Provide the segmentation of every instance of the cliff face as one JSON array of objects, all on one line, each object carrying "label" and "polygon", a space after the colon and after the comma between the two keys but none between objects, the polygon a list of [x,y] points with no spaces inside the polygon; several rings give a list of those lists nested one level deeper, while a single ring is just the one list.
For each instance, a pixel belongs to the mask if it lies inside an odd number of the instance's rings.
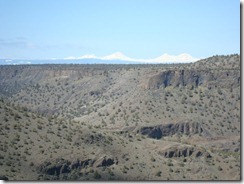
[{"label": "cliff face", "polygon": [[167,158],[178,157],[200,157],[211,158],[212,156],[211,157],[210,153],[203,149],[197,148],[186,146],[184,147],[172,147],[163,151],[159,151],[159,154]]},{"label": "cliff face", "polygon": [[[111,158],[106,156],[104,156],[98,159],[86,159],[82,160],[77,158],[72,161],[67,160],[60,158],[62,159],[59,158],[55,160],[46,161],[37,167],[37,169],[39,173],[39,179],[43,179],[43,174],[47,178],[52,179],[50,180],[57,179],[61,179],[65,178],[70,180],[71,173],[75,174],[75,171],[84,169],[89,168],[96,168],[101,167],[105,168],[111,166],[115,164],[117,165],[119,161],[115,158]],[[79,173],[76,173],[77,177],[79,177]]]},{"label": "cliff face", "polygon": [[159,139],[166,136],[174,135],[179,133],[188,135],[193,134],[202,134],[205,136],[209,136],[210,134],[202,127],[200,123],[194,122],[181,122],[174,124],[168,123],[170,124],[164,124],[155,126],[145,127],[140,128],[137,132],[137,133],[141,133],[143,135],[148,135],[148,137],[156,139]]},{"label": "cliff face", "polygon": [[193,87],[204,86],[210,88],[218,87],[225,88],[235,87],[240,85],[240,71],[238,70],[167,70],[169,71],[164,71],[149,78],[146,87],[146,89],[158,89],[163,87],[174,86],[172,87],[189,86],[195,86]]}]

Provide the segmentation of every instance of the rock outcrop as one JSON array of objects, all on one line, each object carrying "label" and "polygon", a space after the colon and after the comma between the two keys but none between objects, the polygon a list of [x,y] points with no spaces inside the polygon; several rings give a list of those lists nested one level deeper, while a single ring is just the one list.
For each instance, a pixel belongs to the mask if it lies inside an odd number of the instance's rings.
[{"label": "rock outcrop", "polygon": [[90,159],[82,160],[78,159],[74,160],[71,162],[67,160],[61,159],[57,159],[57,160],[50,162],[52,161],[47,161],[43,163],[43,164],[38,167],[39,172],[48,175],[53,175],[58,176],[61,174],[69,173],[73,170],[76,169],[80,169],[84,168],[88,166],[92,166],[94,164],[95,160]]},{"label": "rock outcrop", "polygon": [[150,77],[147,83],[146,88],[147,89],[158,89],[164,87],[173,86],[171,87],[188,86],[195,86],[193,87],[204,86],[210,88],[208,89],[217,87],[226,88],[235,87],[240,85],[240,71],[238,70],[203,70],[189,69],[187,70],[170,70],[164,71],[160,73]]},{"label": "rock outcrop", "polygon": [[95,159],[86,159],[84,160],[76,159],[72,161],[70,161],[60,158],[62,159],[58,159],[50,161],[45,161],[44,163],[37,167],[37,169],[39,172],[39,173],[47,175],[58,176],[64,174],[68,174],[72,172],[74,170],[80,170],[89,167],[108,167],[115,164],[118,164],[118,159],[112,157],[104,156],[97,160]]},{"label": "rock outcrop", "polygon": [[174,124],[172,123],[159,125],[146,127],[141,127],[138,131],[137,129],[137,133],[141,133],[143,135],[148,135],[148,137],[156,139],[159,139],[163,137],[168,136],[174,135],[178,133],[189,135],[192,134],[200,134],[200,133],[206,136],[210,134],[204,129],[200,123],[194,122],[181,122]]},{"label": "rock outcrop", "polygon": [[71,170],[72,169],[68,166],[70,166],[71,162],[63,159],[57,159],[57,160],[50,162],[52,161],[47,161],[42,164],[38,167],[38,170],[42,173],[44,173],[48,175],[57,175],[57,176],[63,173],[69,173]]},{"label": "rock outcrop", "polygon": [[9,178],[4,175],[0,175],[0,180],[9,180],[7,179]]},{"label": "rock outcrop", "polygon": [[118,160],[114,158],[110,158],[105,156],[106,157],[100,157],[102,158],[98,159],[94,165],[96,167],[108,167],[114,164],[118,165],[116,164],[118,164]]},{"label": "rock outcrop", "polygon": [[208,151],[198,148],[192,147],[173,147],[163,151],[161,151],[158,153],[166,158],[179,157],[199,157],[210,158],[212,157]]}]

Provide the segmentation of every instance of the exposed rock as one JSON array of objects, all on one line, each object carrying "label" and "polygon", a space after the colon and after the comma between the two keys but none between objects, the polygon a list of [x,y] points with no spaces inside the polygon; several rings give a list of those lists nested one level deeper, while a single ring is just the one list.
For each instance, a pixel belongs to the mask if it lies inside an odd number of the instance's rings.
[{"label": "exposed rock", "polygon": [[210,89],[215,87],[228,88],[235,86],[235,87],[240,85],[240,79],[239,81],[240,71],[238,70],[223,70],[219,71],[203,70],[190,69],[188,70],[170,70],[164,71],[160,73],[149,78],[148,82],[146,86],[145,85],[146,89],[158,89],[162,87],[166,87],[171,86],[175,87],[182,86],[192,86],[197,87],[202,85],[207,87]]},{"label": "exposed rock", "polygon": [[95,165],[94,163],[95,167],[108,167],[114,164],[118,164],[118,160],[113,158],[107,158],[106,156],[104,157],[103,157],[96,161]]},{"label": "exposed rock", "polygon": [[137,133],[140,133],[144,135],[148,135],[148,137],[156,139],[159,139],[166,136],[174,135],[178,133],[186,134],[186,135],[202,133],[205,135],[209,135],[209,133],[204,129],[203,128],[200,123],[194,122],[179,122],[181,123],[172,124],[174,123],[159,125],[148,127],[143,127],[138,130],[137,129]]},{"label": "exposed rock", "polygon": [[4,176],[6,175],[1,175],[0,178],[0,180],[8,180],[8,177]]},{"label": "exposed rock", "polygon": [[199,149],[200,148],[188,147],[173,147],[171,148],[170,148],[164,151],[160,151],[159,154],[167,158],[178,157],[188,157],[192,156],[198,158],[196,157],[200,157],[211,158],[210,152],[209,154],[207,151]]},{"label": "exposed rock", "polygon": [[57,159],[53,161],[47,161],[42,164],[38,167],[39,172],[42,173],[49,175],[54,175],[59,176],[60,174],[69,173],[73,170],[76,169],[81,169],[86,167],[87,166],[93,166],[95,160],[90,159],[82,160],[77,159],[72,161],[72,162],[62,159]]},{"label": "exposed rock", "polygon": [[58,159],[56,160],[51,162],[49,161],[44,162],[43,164],[38,167],[38,170],[43,173],[50,175],[59,175],[61,173],[66,173],[70,172],[70,170],[68,166],[69,164],[70,166],[70,162],[66,160],[62,159]]},{"label": "exposed rock", "polygon": [[75,160],[70,164],[70,168],[73,169],[81,169],[86,167],[87,166],[92,166],[95,161],[95,160],[90,159],[82,160],[77,159]]},{"label": "exposed rock", "polygon": [[66,174],[72,173],[73,170],[80,170],[87,167],[108,167],[114,164],[118,164],[118,159],[116,158],[105,156],[104,156],[97,160],[95,159],[86,159],[84,160],[76,159],[71,162],[67,160],[63,159],[58,159],[50,161],[47,161],[42,164],[39,166],[37,168],[40,174],[42,174],[50,176],[56,176],[60,177],[61,175],[63,176]]},{"label": "exposed rock", "polygon": [[70,169],[68,165],[66,164],[65,164],[61,167],[60,172],[61,173],[69,173],[70,171]]}]

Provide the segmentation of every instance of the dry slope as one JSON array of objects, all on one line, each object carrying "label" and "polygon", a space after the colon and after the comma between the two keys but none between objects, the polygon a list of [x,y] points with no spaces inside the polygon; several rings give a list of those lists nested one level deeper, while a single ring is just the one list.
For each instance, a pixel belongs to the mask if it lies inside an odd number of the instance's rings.
[{"label": "dry slope", "polygon": [[229,56],[215,56],[187,65],[52,65],[0,66],[0,72],[0,125],[1,129],[0,172],[3,178],[13,180],[31,180],[35,179],[44,180],[176,180],[240,180],[240,58],[238,54]]}]

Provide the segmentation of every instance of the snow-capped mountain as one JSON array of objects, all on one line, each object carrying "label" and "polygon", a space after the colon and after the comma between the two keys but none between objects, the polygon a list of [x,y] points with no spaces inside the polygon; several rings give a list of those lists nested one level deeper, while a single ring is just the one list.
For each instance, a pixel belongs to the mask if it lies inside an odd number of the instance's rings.
[{"label": "snow-capped mountain", "polygon": [[66,60],[71,60],[84,59],[100,59],[96,56],[91,54],[92,55],[84,55],[79,57],[75,57],[71,56],[63,59]]},{"label": "snow-capped mountain", "polygon": [[78,57],[73,57],[73,56],[62,59],[57,59],[53,58],[53,59],[38,60],[34,60],[12,59],[13,60],[7,59],[0,59],[0,65],[9,65],[30,64],[160,64],[160,63],[164,64],[183,63],[187,63],[194,62],[200,59],[196,58],[195,58],[188,54],[184,53],[176,56],[167,54],[164,54],[156,58],[148,59],[137,59],[128,57],[123,54],[123,53],[119,52],[115,52],[115,53],[105,56],[99,57],[92,54],[85,55]]},{"label": "snow-capped mountain", "polygon": [[166,63],[164,62],[173,63],[177,62],[180,63],[185,63],[194,62],[200,59],[196,58],[195,58],[188,54],[184,53],[182,54],[181,54],[177,56],[172,55],[164,54],[161,56],[151,60],[154,62],[159,63]]},{"label": "snow-capped mountain", "polygon": [[137,59],[128,57],[123,54],[124,53],[118,52],[113,53],[113,54],[101,57],[98,57],[94,55],[85,55],[77,58],[73,57],[65,58],[68,59],[90,59],[109,60],[116,60],[129,61],[145,63],[185,63],[194,62],[200,59],[196,58],[195,58],[188,54],[184,53],[176,56],[167,54],[164,54],[156,58],[150,59]]},{"label": "snow-capped mountain", "polygon": [[121,60],[128,61],[132,61],[133,59],[126,56],[120,52],[116,52],[112,54],[107,56],[101,57],[102,60]]}]

